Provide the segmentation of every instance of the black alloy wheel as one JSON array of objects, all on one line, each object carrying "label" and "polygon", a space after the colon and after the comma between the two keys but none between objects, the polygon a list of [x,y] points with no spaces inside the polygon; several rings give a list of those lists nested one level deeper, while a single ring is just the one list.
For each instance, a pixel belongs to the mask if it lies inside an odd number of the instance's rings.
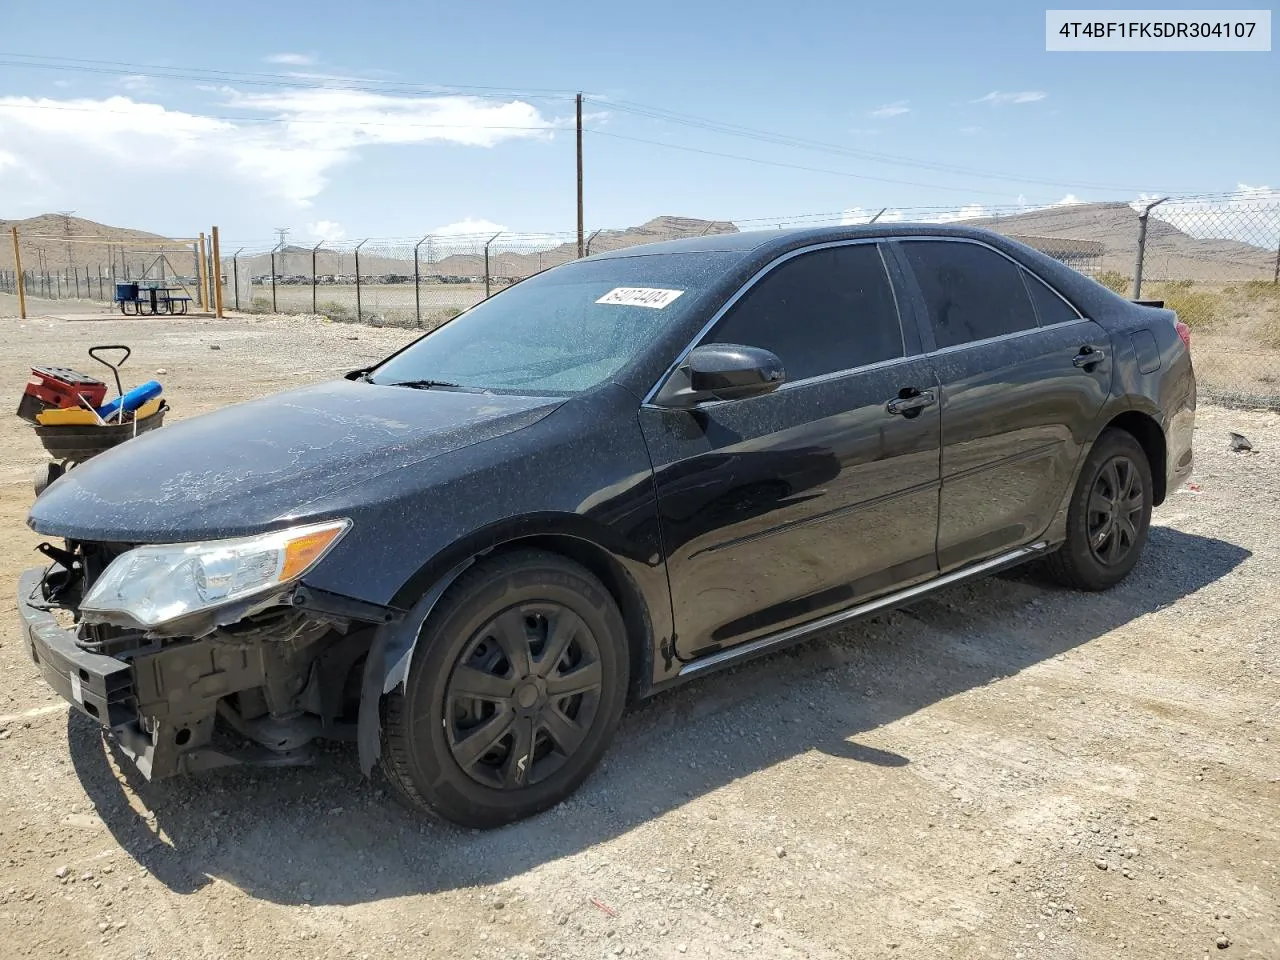
[{"label": "black alloy wheel", "polygon": [[588,569],[558,554],[532,549],[515,549],[478,560],[454,580],[421,626],[405,684],[382,699],[382,768],[395,796],[412,807],[470,827],[491,828],[546,810],[573,792],[599,763],[621,718],[630,678],[630,650],[623,618],[609,590]]},{"label": "black alloy wheel", "polygon": [[503,790],[516,790],[541,782],[557,770],[581,747],[599,709],[602,678],[598,641],[579,616],[562,604],[534,601],[510,607],[481,627],[458,658],[446,687],[446,719],[449,750],[460,768],[477,783]]},{"label": "black alloy wheel", "polygon": [[1037,565],[1053,581],[1076,589],[1099,590],[1110,588],[1124,579],[1138,562],[1147,540],[1155,491],[1150,465],[1144,448],[1131,433],[1111,427],[1098,436],[1083,464],[1068,506],[1064,542]]},{"label": "black alloy wheel", "polygon": [[1116,455],[1106,462],[1095,480],[1088,504],[1087,532],[1091,553],[1102,564],[1113,566],[1123,562],[1138,541],[1138,532],[1147,504],[1142,480],[1137,466],[1127,455]]}]

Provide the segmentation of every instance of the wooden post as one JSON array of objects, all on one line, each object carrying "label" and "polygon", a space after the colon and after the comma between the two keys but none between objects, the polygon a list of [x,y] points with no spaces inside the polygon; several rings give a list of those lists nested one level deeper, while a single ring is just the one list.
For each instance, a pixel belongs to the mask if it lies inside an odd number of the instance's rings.
[{"label": "wooden post", "polygon": [[198,240],[198,275],[197,280],[199,305],[202,310],[207,310],[209,306],[208,289],[206,237],[201,231]]},{"label": "wooden post", "polygon": [[17,294],[19,306],[19,314],[21,319],[27,319],[25,295],[18,229],[15,225],[11,230],[16,275],[18,279],[17,288]]},{"label": "wooden post", "polygon": [[213,275],[212,279],[214,294],[215,316],[219,319],[223,318],[223,296],[221,280],[221,268],[219,234],[219,229],[216,225],[211,228],[212,243]]}]

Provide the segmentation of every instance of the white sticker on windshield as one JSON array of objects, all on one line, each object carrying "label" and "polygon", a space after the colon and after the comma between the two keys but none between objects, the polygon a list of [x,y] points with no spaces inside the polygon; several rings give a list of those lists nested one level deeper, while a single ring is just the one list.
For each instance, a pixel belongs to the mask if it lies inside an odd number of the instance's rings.
[{"label": "white sticker on windshield", "polygon": [[619,287],[610,291],[594,302],[602,304],[641,306],[656,309],[663,309],[683,294],[684,290],[636,287]]}]

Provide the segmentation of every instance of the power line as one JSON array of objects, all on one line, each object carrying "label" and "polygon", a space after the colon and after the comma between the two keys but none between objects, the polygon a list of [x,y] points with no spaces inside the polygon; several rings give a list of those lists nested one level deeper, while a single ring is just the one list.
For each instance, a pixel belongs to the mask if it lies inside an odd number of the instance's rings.
[{"label": "power line", "polygon": [[911,157],[858,149],[832,143],[731,124],[626,101],[610,101],[591,99],[597,105],[643,117],[742,138],[784,146],[862,159],[877,163],[914,167],[941,172],[961,174],[987,179],[995,179],[1085,189],[1116,190],[1139,190],[1143,188],[1027,176],[1011,173],[991,171]]},{"label": "power line", "polygon": [[308,73],[290,74],[233,71],[218,69],[183,67],[109,60],[42,56],[0,51],[0,66],[7,66],[162,79],[233,83],[261,86],[321,89],[341,89],[379,93],[397,90],[408,90],[426,94],[443,95],[462,93],[479,98],[505,99],[512,98],[573,100],[574,92],[547,88],[520,89],[464,84],[438,84]]},{"label": "power line", "polygon": [[[448,130],[496,130],[538,132],[547,132],[562,128],[549,121],[545,126],[510,125],[440,124],[402,121],[383,121],[358,119],[346,120],[337,120],[313,118],[244,116],[190,113],[183,111],[172,111],[194,119],[236,123],[320,124],[346,126],[401,127]],[[42,110],[138,116],[137,111],[103,109],[98,107],[78,107],[55,104],[23,104],[7,103],[0,105],[0,113],[12,109]]]},{"label": "power line", "polygon": [[584,128],[585,132],[600,136],[698,154],[820,174],[900,185],[908,185],[931,189],[1007,197],[1009,191],[996,191],[950,186],[834,170],[717,151],[614,133],[593,128]]}]

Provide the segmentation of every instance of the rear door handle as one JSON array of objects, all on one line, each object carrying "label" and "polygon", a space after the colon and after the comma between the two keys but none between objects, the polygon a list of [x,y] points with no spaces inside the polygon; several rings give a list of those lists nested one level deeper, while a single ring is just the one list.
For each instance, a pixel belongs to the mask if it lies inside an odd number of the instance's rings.
[{"label": "rear door handle", "polygon": [[936,397],[933,391],[919,391],[914,388],[909,388],[902,393],[908,393],[908,396],[902,396],[889,400],[886,405],[886,410],[889,414],[910,417],[918,415],[920,411],[936,403]]},{"label": "rear door handle", "polygon": [[1073,359],[1073,365],[1078,368],[1086,368],[1097,364],[1106,359],[1106,352],[1100,348],[1089,345],[1081,346],[1080,352]]}]

